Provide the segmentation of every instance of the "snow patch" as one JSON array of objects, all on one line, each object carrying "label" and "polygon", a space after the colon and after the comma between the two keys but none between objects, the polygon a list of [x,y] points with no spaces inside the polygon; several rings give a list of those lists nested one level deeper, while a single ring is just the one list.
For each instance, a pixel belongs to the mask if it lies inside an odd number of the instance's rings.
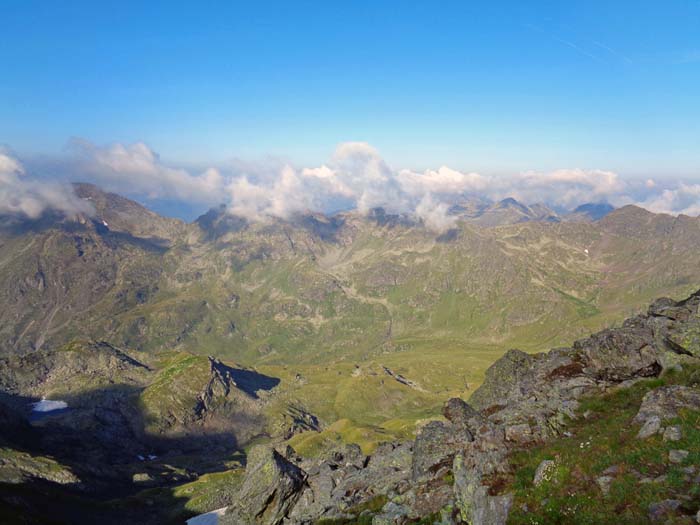
[{"label": "snow patch", "polygon": [[43,398],[41,400],[32,404],[32,412],[39,412],[43,413],[66,409],[68,406],[65,401],[55,400],[50,400]]},{"label": "snow patch", "polygon": [[218,525],[219,521],[219,517],[224,515],[228,507],[224,507],[219,509],[190,518],[186,522],[187,525]]}]

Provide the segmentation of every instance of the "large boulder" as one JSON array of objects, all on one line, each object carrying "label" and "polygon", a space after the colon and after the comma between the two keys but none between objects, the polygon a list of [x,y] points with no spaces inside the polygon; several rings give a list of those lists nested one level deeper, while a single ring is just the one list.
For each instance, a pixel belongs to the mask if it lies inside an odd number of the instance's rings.
[{"label": "large boulder", "polygon": [[245,480],[235,500],[229,507],[225,515],[218,522],[223,525],[278,525],[283,522],[297,502],[306,484],[306,474],[303,470],[286,459],[273,448],[262,445],[253,448],[248,455]]},{"label": "large boulder", "polygon": [[520,393],[522,383],[529,375],[537,359],[536,357],[516,349],[511,349],[487,369],[483,383],[472,395],[469,401],[472,406],[479,410],[485,410],[503,406],[510,398],[515,397]]},{"label": "large boulder", "polygon": [[[508,441],[523,444],[548,438],[560,432],[567,416],[572,418],[577,407],[576,399],[598,387],[598,381],[583,374],[585,365],[579,353],[569,348],[559,348],[546,353],[529,355],[517,350],[510,350],[487,371],[484,383],[474,393],[468,402],[487,416],[489,421],[504,427]],[[499,381],[500,373],[505,373],[505,381]]]},{"label": "large boulder", "polygon": [[700,302],[700,292],[682,301],[677,302],[667,298],[658,299],[649,307],[648,314],[649,322],[653,329],[655,341],[658,347],[665,351],[662,356],[664,368],[670,367],[690,357],[700,357],[700,316],[698,309]]},{"label": "large boulder", "polygon": [[574,349],[581,354],[585,363],[584,373],[597,379],[612,382],[619,382],[639,377],[648,377],[658,375],[662,369],[659,359],[659,354],[655,345],[652,331],[639,319],[632,319],[620,329],[610,329],[599,332],[587,338],[574,343]]},{"label": "large boulder", "polygon": [[450,398],[443,407],[443,416],[454,425],[458,427],[467,429],[470,433],[475,434],[479,428],[484,423],[485,419],[482,414],[460,398]]},{"label": "large boulder", "polygon": [[441,476],[450,470],[455,455],[469,443],[474,442],[474,436],[480,431],[486,420],[483,415],[459,398],[451,398],[443,408],[443,414],[448,421],[431,421],[421,429],[415,440],[412,467],[412,477],[415,482]]},{"label": "large boulder", "polygon": [[375,501],[379,497],[401,496],[410,486],[409,480],[411,471],[412,443],[385,443],[380,445],[370,457],[365,456],[357,445],[348,445],[342,449],[334,451],[319,459],[302,460],[300,465],[307,474],[305,487],[297,503],[288,516],[290,524],[303,524],[314,523],[321,519],[350,519],[358,517],[352,512]]},{"label": "large boulder", "polygon": [[671,385],[657,388],[647,393],[643,398],[642,403],[638,412],[633,420],[636,423],[643,424],[657,419],[662,422],[677,417],[681,409],[700,410],[700,390],[686,386],[676,385]]}]

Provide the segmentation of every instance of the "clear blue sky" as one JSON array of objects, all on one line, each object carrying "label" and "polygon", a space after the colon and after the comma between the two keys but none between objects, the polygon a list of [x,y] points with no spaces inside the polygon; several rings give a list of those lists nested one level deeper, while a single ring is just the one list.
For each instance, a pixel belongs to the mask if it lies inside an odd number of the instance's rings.
[{"label": "clear blue sky", "polygon": [[169,161],[210,163],[236,157],[286,156],[301,164],[323,162],[339,142],[357,140],[373,143],[393,166],[419,169],[443,165],[486,172],[569,167],[612,169],[628,175],[691,176],[700,174],[700,0],[635,1],[462,2],[126,2],[2,0],[0,8],[0,140],[22,154],[59,152],[71,136],[83,137],[97,143],[144,141]]}]

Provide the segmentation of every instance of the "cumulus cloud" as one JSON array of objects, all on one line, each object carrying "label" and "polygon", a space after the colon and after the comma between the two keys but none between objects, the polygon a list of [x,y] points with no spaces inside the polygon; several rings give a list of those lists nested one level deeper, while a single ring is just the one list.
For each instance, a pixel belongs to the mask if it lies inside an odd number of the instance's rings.
[{"label": "cumulus cloud", "polygon": [[[511,196],[525,204],[543,203],[558,210],[570,210],[584,203],[607,202],[616,206],[636,204],[656,212],[700,214],[700,184],[674,184],[652,180],[625,180],[615,172],[596,169],[562,169],[550,171],[525,171],[507,176],[495,176],[458,170],[445,166],[420,172],[407,169],[395,169],[384,160],[377,149],[364,142],[341,143],[325,164],[300,168],[279,161],[256,163],[236,162],[217,167],[190,169],[168,165],[144,143],[96,145],[84,140],[74,140],[71,144],[72,155],[64,172],[96,183],[112,191],[154,199],[172,199],[203,205],[227,204],[230,212],[255,221],[265,221],[271,218],[287,218],[309,211],[331,212],[352,209],[364,214],[380,206],[390,213],[407,214],[438,233],[453,227],[457,219],[450,213],[450,207],[466,197],[495,201]],[[13,177],[12,186],[22,179],[23,170],[14,156],[0,157],[0,172]],[[49,201],[46,185],[42,202]]]},{"label": "cumulus cloud", "polygon": [[541,202],[567,209],[589,202],[599,202],[603,200],[613,200],[624,192],[627,184],[614,172],[599,170],[565,169],[547,172],[526,171],[509,178],[505,178],[497,184],[493,191],[488,192],[491,196],[500,197],[512,197],[527,203]]},{"label": "cumulus cloud", "polygon": [[682,214],[694,216],[700,215],[700,184],[689,184],[681,183],[676,189],[665,189],[659,194],[651,196],[645,201],[638,203],[643,207],[653,212],[657,213]]},{"label": "cumulus cloud", "polygon": [[413,195],[424,195],[428,193],[447,194],[475,193],[484,192],[495,185],[493,178],[484,176],[477,173],[463,173],[442,165],[438,170],[427,170],[421,174],[407,170],[401,170],[398,174],[398,178],[404,190]]},{"label": "cumulus cloud", "polygon": [[436,201],[431,194],[427,194],[421,200],[416,207],[415,214],[430,229],[437,232],[443,232],[454,226],[457,221],[457,217],[449,215],[449,207],[447,203]]},{"label": "cumulus cloud", "polygon": [[634,203],[656,212],[700,214],[700,185],[682,184],[674,188],[663,189],[653,180],[631,182],[624,180],[615,172],[604,170],[562,169],[544,172],[526,171],[509,176],[498,177],[459,171],[443,166],[436,170],[417,172],[406,169],[395,170],[386,163],[375,148],[366,143],[352,142],[339,145],[328,164],[298,170],[286,165],[277,176],[260,181],[251,181],[247,177],[235,178],[226,185],[232,212],[257,220],[272,216],[286,218],[303,211],[328,211],[342,203],[363,213],[382,206],[387,212],[408,214],[421,221],[430,229],[442,232],[454,226],[456,218],[449,213],[450,206],[464,197],[478,197],[495,201],[511,196],[526,204],[542,203],[563,210],[570,210],[582,204],[605,202],[618,206]]},{"label": "cumulus cloud", "polygon": [[20,161],[6,150],[0,149],[0,215],[10,215],[36,219],[49,210],[61,213],[71,217],[80,213],[91,214],[93,210],[90,204],[77,197],[70,186],[56,182],[34,179],[28,176]]},{"label": "cumulus cloud", "polygon": [[193,175],[184,169],[170,167],[162,163],[158,155],[146,145],[140,142],[129,145],[117,143],[104,146],[98,146],[80,138],[71,141],[70,148],[80,161],[81,172],[94,181],[109,189],[141,194],[149,198],[171,198],[200,203],[214,203],[220,200],[225,181],[219,171],[211,167],[198,175]]}]

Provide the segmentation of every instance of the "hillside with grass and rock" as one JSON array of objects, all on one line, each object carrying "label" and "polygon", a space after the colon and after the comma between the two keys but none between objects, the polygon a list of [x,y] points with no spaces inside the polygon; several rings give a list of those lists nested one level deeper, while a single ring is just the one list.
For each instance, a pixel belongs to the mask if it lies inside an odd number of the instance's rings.
[{"label": "hillside with grass and rock", "polygon": [[242,524],[370,523],[374,525],[420,523],[428,524],[585,523],[695,523],[700,511],[700,440],[700,348],[697,336],[700,325],[700,291],[682,302],[662,298],[651,305],[647,313],[626,320],[619,328],[605,330],[575,342],[573,346],[533,355],[512,349],[487,370],[485,381],[467,402],[453,397],[443,406],[443,419],[429,422],[418,431],[414,441],[385,443],[368,456],[351,444],[319,459],[301,458],[293,448],[279,449],[264,445],[250,450],[245,476],[219,523]]},{"label": "hillside with grass and rock", "polygon": [[[464,201],[451,207],[457,226],[439,235],[413,219],[375,210],[363,215],[355,211],[252,222],[217,207],[190,224],[160,216],[134,202],[85,183],[75,186],[76,195],[90,202],[96,213],[69,219],[48,214],[34,220],[0,217],[0,445],[0,517],[10,523],[88,523],[98,513],[105,523],[182,523],[191,516],[221,510],[220,523],[496,523],[500,522],[571,523],[603,523],[606,513],[635,524],[651,518],[650,506],[668,522],[686,523],[693,508],[694,367],[700,341],[696,295],[678,302],[697,288],[700,271],[700,219],[651,213],[630,205],[616,210],[593,204],[566,214],[508,199],[500,202]],[[605,497],[606,504],[586,511],[586,500]],[[602,449],[619,450],[620,461],[609,463]],[[48,499],[59,502],[51,513],[41,506]],[[680,395],[688,403],[673,410],[671,406]]]}]

